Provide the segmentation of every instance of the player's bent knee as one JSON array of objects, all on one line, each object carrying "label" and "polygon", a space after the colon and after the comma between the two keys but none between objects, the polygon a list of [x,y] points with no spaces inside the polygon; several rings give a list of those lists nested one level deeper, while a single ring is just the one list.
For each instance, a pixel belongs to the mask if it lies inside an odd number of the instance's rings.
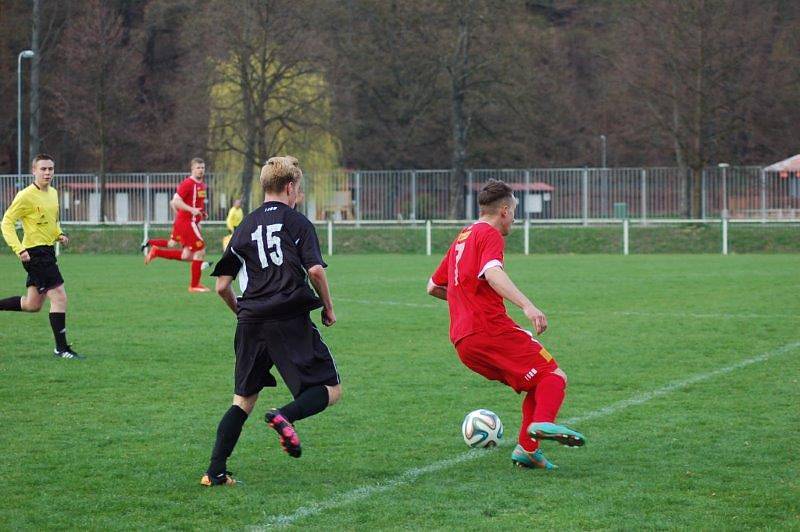
[{"label": "player's bent knee", "polygon": [[22,298],[20,307],[21,306],[22,310],[26,312],[35,313],[40,311],[43,305],[43,301],[38,299],[34,300],[30,300],[27,298]]},{"label": "player's bent knee", "polygon": [[245,413],[249,415],[253,410],[255,405],[258,398],[258,393],[253,395],[247,396],[234,395],[233,401],[233,405],[237,406],[242,409]]},{"label": "player's bent knee", "polygon": [[326,386],[328,393],[328,406],[331,406],[337,403],[341,398],[342,393],[341,384],[334,386]]},{"label": "player's bent knee", "polygon": [[557,368],[552,374],[557,375],[563,379],[564,381],[565,386],[567,385],[568,381],[567,375],[566,374],[561,368]]},{"label": "player's bent knee", "polygon": [[51,303],[56,304],[62,306],[66,305],[67,299],[67,295],[65,290],[63,284],[55,288],[51,289],[46,292],[46,297],[50,299]]}]

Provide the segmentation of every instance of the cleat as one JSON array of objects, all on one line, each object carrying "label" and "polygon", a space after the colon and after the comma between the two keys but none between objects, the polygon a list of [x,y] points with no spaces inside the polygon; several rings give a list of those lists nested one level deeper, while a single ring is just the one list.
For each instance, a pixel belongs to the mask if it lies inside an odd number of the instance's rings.
[{"label": "cleat", "polygon": [[146,265],[153,261],[156,257],[155,253],[157,248],[154,246],[149,249],[149,250],[144,259],[144,264]]},{"label": "cleat", "polygon": [[203,486],[209,487],[225,485],[228,486],[232,486],[237,484],[237,480],[232,477],[232,472],[227,471],[214,476],[209,475],[209,473],[204,474],[199,483]]},{"label": "cleat", "polygon": [[57,358],[81,360],[87,357],[80,355],[73,350],[71,346],[67,346],[65,350],[61,351],[54,349],[53,355]]},{"label": "cleat", "polygon": [[580,433],[570,429],[562,425],[546,422],[535,422],[528,425],[527,433],[531,438],[539,440],[553,440],[563,445],[574,447],[583,446],[586,442],[585,437]]},{"label": "cleat", "polygon": [[292,457],[297,458],[301,457],[301,444],[298,436],[294,429],[293,425],[287,421],[281,413],[276,409],[270,409],[265,416],[265,420],[269,426],[275,430],[279,435],[281,447]]},{"label": "cleat", "polygon": [[188,289],[189,292],[196,293],[202,293],[208,292],[212,291],[208,288],[204,286],[200,285],[196,286],[190,286]]},{"label": "cleat", "polygon": [[515,448],[512,452],[512,463],[521,468],[538,468],[548,470],[553,470],[558,468],[558,466],[548,461],[541,449],[538,449],[533,452],[527,452],[521,445],[517,444]]},{"label": "cleat", "polygon": [[144,255],[146,253],[148,246],[149,248],[149,243],[148,241],[145,241],[141,244],[140,249],[140,253],[141,251]]},{"label": "cleat", "polygon": [[201,265],[201,271],[210,268],[214,263],[214,261],[203,261]]}]

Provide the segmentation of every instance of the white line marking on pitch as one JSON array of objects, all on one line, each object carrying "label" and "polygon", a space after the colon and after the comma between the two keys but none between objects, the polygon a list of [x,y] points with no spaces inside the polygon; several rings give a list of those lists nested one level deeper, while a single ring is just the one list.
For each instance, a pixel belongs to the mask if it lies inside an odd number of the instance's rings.
[{"label": "white line marking on pitch", "polygon": [[[261,530],[272,527],[290,525],[301,519],[350,504],[413,482],[420,476],[437,472],[468,461],[488,455],[484,450],[471,450],[452,458],[443,460],[424,466],[410,469],[391,479],[381,482],[363,486],[335,495],[327,500],[300,507],[290,514],[270,516],[263,525],[251,526],[248,530]],[[612,414],[630,407],[645,403],[691,385],[755,364],[800,348],[800,341],[795,341],[770,352],[764,353],[712,371],[704,372],[650,391],[644,392],[593,411],[564,420],[564,424],[573,424]]]},{"label": "white line marking on pitch", "polygon": [[[800,319],[800,314],[767,314],[745,313],[716,313],[712,312],[698,313],[636,311],[617,311],[605,310],[591,311],[569,310],[554,310],[547,313],[554,315],[597,315],[601,313],[625,316],[658,317],[692,318],[701,319],[775,319]],[[376,305],[399,306],[415,308],[444,308],[443,305],[383,300],[378,301],[344,298],[335,298],[339,301],[369,305]]]}]

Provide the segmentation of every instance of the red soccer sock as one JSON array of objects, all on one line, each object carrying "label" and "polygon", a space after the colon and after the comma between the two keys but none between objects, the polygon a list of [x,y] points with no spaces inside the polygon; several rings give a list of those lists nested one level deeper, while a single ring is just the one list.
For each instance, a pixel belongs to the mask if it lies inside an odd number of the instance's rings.
[{"label": "red soccer sock", "polygon": [[533,422],[535,409],[537,404],[534,391],[529,391],[523,400],[522,407],[522,422],[519,433],[518,442],[527,452],[534,452],[539,446],[538,441],[530,437],[527,432],[528,426]]},{"label": "red soccer sock", "polygon": [[190,287],[195,287],[200,285],[201,269],[203,261],[197,260],[191,260],[190,272],[191,274]]},{"label": "red soccer sock", "polygon": [[166,239],[149,239],[147,242],[148,245],[153,246],[167,247],[168,245],[168,240]]},{"label": "red soccer sock", "polygon": [[173,260],[181,260],[182,254],[182,249],[166,249],[157,247],[153,247],[151,251],[154,257],[158,257]]},{"label": "red soccer sock", "polygon": [[565,397],[565,388],[566,384],[562,377],[551,373],[544,376],[537,385],[534,391],[536,404],[533,415],[533,422],[554,422]]}]

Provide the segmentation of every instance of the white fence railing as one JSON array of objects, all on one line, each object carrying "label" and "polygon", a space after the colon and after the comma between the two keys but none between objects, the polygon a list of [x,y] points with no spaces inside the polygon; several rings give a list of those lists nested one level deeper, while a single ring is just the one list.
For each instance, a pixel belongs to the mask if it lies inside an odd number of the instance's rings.
[{"label": "white fence railing", "polygon": [[[750,225],[759,227],[761,231],[766,231],[770,228],[788,227],[800,237],[800,219],[788,220],[754,220],[719,218],[715,219],[653,219],[649,220],[633,219],[611,219],[600,218],[587,220],[575,219],[551,219],[535,220],[527,219],[515,221],[515,231],[522,231],[522,253],[527,256],[536,250],[536,235],[541,231],[558,227],[574,227],[580,231],[589,227],[598,227],[617,228],[619,237],[618,252],[624,255],[631,255],[631,227],[659,227],[692,225],[708,227],[716,226],[720,230],[717,250],[724,255],[728,255],[730,246],[729,229],[731,225],[742,226]],[[334,254],[336,235],[342,232],[358,229],[364,232],[379,230],[384,233],[385,238],[391,238],[391,231],[407,229],[425,232],[424,253],[429,256],[433,253],[433,230],[448,228],[454,237],[459,228],[471,224],[472,220],[427,220],[423,222],[407,221],[337,221],[328,220],[316,222],[317,229],[325,235],[321,239],[323,248],[329,256]],[[416,252],[423,252],[421,247]]]},{"label": "white fence railing", "polygon": [[[533,220],[580,220],[585,224],[592,219],[685,219],[691,199],[690,181],[679,168],[564,168],[560,169],[479,169],[467,171],[462,214],[473,220],[477,213],[477,193],[481,185],[490,178],[502,179],[511,185],[519,200],[517,218]],[[305,197],[299,208],[313,221],[427,220],[451,218],[450,170],[399,170],[395,171],[351,171],[326,174],[309,173],[304,183]],[[185,173],[127,173],[106,175],[106,183],[101,195],[100,179],[95,174],[59,174],[53,183],[60,195],[62,221],[66,223],[98,224],[132,224],[171,223],[173,215],[168,202]],[[701,219],[720,218],[759,220],[783,220],[800,219],[800,175],[764,171],[758,167],[710,167],[704,171],[701,182]],[[233,196],[228,188],[233,180],[207,175],[209,190],[207,208],[210,221],[223,221]],[[0,213],[4,212],[20,187],[30,183],[31,176],[0,175]],[[105,216],[101,216],[101,198],[105,199]]]}]

